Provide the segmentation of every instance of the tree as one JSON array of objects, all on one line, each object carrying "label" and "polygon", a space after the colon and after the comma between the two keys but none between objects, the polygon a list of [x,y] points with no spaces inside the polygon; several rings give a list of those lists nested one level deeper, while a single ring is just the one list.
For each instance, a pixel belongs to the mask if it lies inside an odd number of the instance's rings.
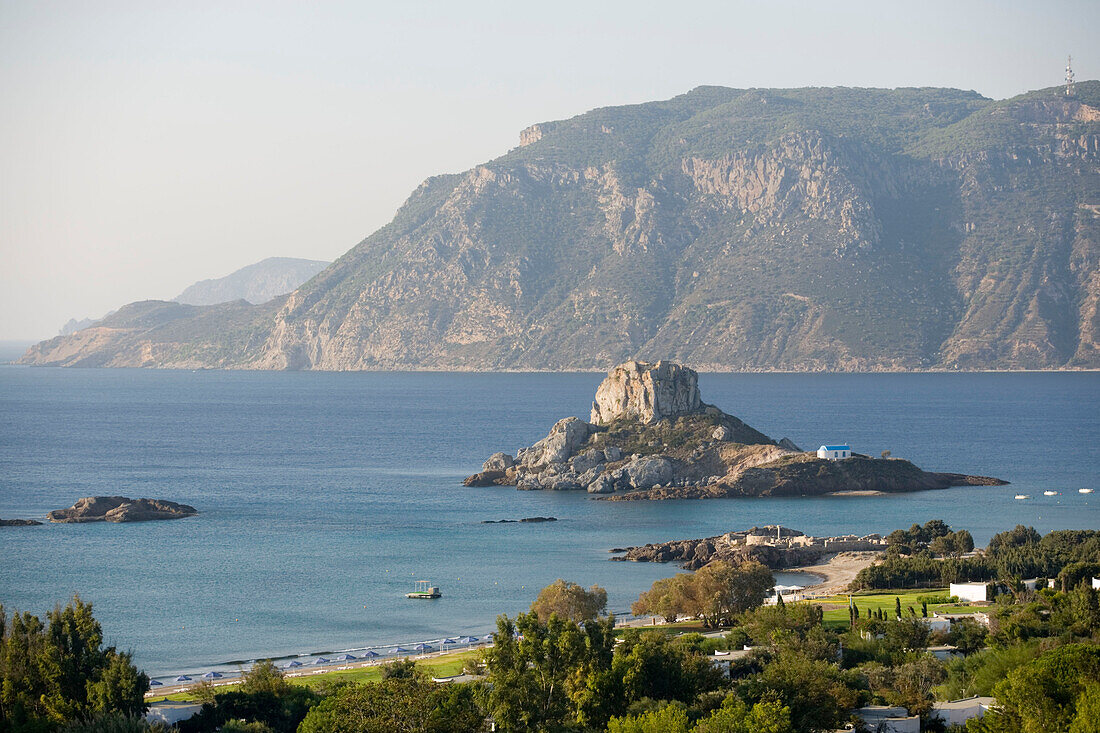
[{"label": "tree", "polygon": [[886,459],[890,458],[891,454],[891,450],[883,450],[881,453],[881,457],[882,459]]},{"label": "tree", "polygon": [[[1029,733],[1070,730],[1080,718],[1078,704],[1082,705],[1086,714],[1097,707],[1096,692],[1092,687],[1100,677],[1100,645],[1070,644],[1045,652],[1034,660],[1015,669],[994,688],[994,695],[998,701],[998,707],[987,713],[986,729],[993,731],[1007,730]],[[1087,720],[1083,729],[1090,730]]]},{"label": "tree", "polygon": [[607,727],[607,733],[689,733],[689,720],[683,706],[671,704],[654,711],[649,711],[637,716],[612,717],[609,721]]},{"label": "tree", "polygon": [[628,632],[615,653],[612,667],[615,679],[619,681],[626,700],[639,700],[645,698],[691,702],[697,694],[717,689],[721,685],[723,675],[707,658],[686,648],[681,644],[672,642],[664,632],[652,631]]},{"label": "tree", "polygon": [[381,676],[383,680],[390,679],[407,679],[416,677],[419,673],[416,663],[410,659],[400,659],[381,665]]},{"label": "tree", "polygon": [[984,646],[988,631],[985,626],[972,619],[966,618],[953,623],[948,634],[948,642],[955,646],[959,652],[966,656],[979,650]]},{"label": "tree", "polygon": [[607,591],[596,584],[586,589],[575,583],[559,579],[542,589],[530,608],[530,612],[535,613],[543,623],[547,622],[553,613],[578,623],[594,619],[605,610],[607,602]]},{"label": "tree", "polygon": [[774,585],[774,577],[765,566],[755,561],[749,561],[736,565],[723,561],[713,561],[694,573],[681,573],[670,579],[658,580],[649,591],[642,593],[631,609],[637,616],[649,613],[673,619],[682,614],[703,619],[705,626],[712,627],[730,623],[735,614],[760,606]]},{"label": "tree", "polygon": [[755,704],[750,707],[734,695],[729,695],[721,707],[710,716],[699,721],[690,733],[796,733],[791,721],[789,708],[774,700],[764,700]]},{"label": "tree", "polygon": [[97,717],[139,716],[145,712],[144,693],[148,688],[148,677],[133,666],[131,655],[104,646],[101,626],[94,618],[91,605],[75,596],[65,608],[58,606],[47,614],[47,624],[29,613],[13,614],[10,623],[0,605],[0,721],[16,729],[34,730]]},{"label": "tree", "polygon": [[722,561],[714,561],[699,570],[693,575],[694,592],[693,597],[697,604],[698,616],[702,617],[706,626],[716,627],[730,622],[733,615],[761,606],[774,584],[774,578],[770,570],[759,562],[749,561],[736,565]]},{"label": "tree", "polygon": [[97,678],[89,679],[86,683],[88,707],[92,714],[103,714],[118,713],[125,716],[140,717],[147,708],[144,702],[144,694],[149,688],[149,678],[132,664],[130,653],[119,653],[111,648],[106,654],[106,665],[99,673]]},{"label": "tree", "polygon": [[885,639],[887,646],[898,652],[905,651],[922,651],[927,647],[931,632],[928,625],[920,619],[916,618],[899,619],[887,622],[885,630]]},{"label": "tree", "polygon": [[934,519],[927,522],[920,528],[921,540],[924,542],[930,542],[939,537],[949,536],[951,533],[951,528],[942,520]]},{"label": "tree", "polygon": [[270,660],[260,660],[253,665],[251,669],[242,676],[242,681],[238,688],[243,693],[254,693],[265,692],[273,694],[279,694],[289,690],[289,684],[286,680],[282,671]]},{"label": "tree", "polygon": [[1056,582],[1063,592],[1067,592],[1088,581],[1092,577],[1100,574],[1100,563],[1092,562],[1075,562],[1065,565],[1057,575]]},{"label": "tree", "polygon": [[546,730],[565,725],[602,728],[613,714],[620,712],[622,696],[611,670],[614,639],[614,618],[609,618],[586,622],[583,627],[554,613],[545,624],[533,613],[520,614],[513,620],[503,615],[498,618],[494,644],[486,653],[488,691],[486,697],[487,710],[500,731]]},{"label": "tree", "polygon": [[802,603],[785,607],[771,606],[762,606],[745,613],[741,623],[755,644],[770,644],[777,638],[787,634],[793,633],[802,638],[813,628],[820,626],[823,618],[823,612],[821,606]]},{"label": "tree", "polygon": [[406,678],[391,678],[378,682],[343,687],[308,712],[298,729],[302,733],[467,733],[484,730],[484,716],[476,703],[474,687],[462,684],[438,685],[420,675]]},{"label": "tree", "polygon": [[789,709],[791,722],[796,731],[819,731],[836,729],[847,717],[849,712],[857,703],[859,695],[836,665],[820,660],[813,660],[793,651],[782,651],[756,676],[743,683],[743,697],[758,702],[777,699]]},{"label": "tree", "polygon": [[659,579],[653,583],[651,589],[640,594],[639,599],[632,604],[631,611],[635,616],[654,615],[664,619],[668,624],[676,621],[681,608],[680,600],[683,594],[682,590],[678,586],[683,583],[690,582],[690,575],[685,573],[668,578]]},{"label": "tree", "polygon": [[987,548],[990,555],[997,555],[1011,548],[1016,548],[1032,544],[1038,544],[1043,537],[1032,527],[1026,527],[1018,524],[1014,529],[999,533],[992,537]]},{"label": "tree", "polygon": [[1076,715],[1069,729],[1069,733],[1095,733],[1100,717],[1100,682],[1093,680],[1085,682],[1084,688],[1075,701]]},{"label": "tree", "polygon": [[946,675],[942,664],[929,654],[924,654],[911,661],[906,662],[894,668],[892,676],[892,688],[885,698],[892,704],[906,707],[910,714],[925,716],[930,712],[934,701],[933,688],[944,680]]}]

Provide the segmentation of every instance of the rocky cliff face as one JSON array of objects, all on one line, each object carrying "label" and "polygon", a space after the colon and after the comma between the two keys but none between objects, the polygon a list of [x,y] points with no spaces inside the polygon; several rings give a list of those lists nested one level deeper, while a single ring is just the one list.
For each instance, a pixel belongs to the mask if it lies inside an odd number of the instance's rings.
[{"label": "rocky cliff face", "polygon": [[697,384],[698,374],[691,369],[666,361],[660,361],[655,364],[632,361],[615,367],[597,389],[591,412],[590,422],[597,424],[607,424],[623,418],[651,423],[661,419],[694,413],[703,408]]},{"label": "rocky cliff face", "polygon": [[431,178],[415,190],[393,220],[282,301],[248,308],[225,304],[138,326],[124,316],[37,346],[22,361],[33,364],[218,367],[277,369],[602,369],[640,354],[657,353],[707,369],[868,370],[1100,367],[1100,82],[1083,82],[1073,99],[1052,88],[998,102],[968,92],[940,89],[843,89],[745,90],[705,87],[667,101],[599,110],[526,129],[516,150],[464,173]]}]

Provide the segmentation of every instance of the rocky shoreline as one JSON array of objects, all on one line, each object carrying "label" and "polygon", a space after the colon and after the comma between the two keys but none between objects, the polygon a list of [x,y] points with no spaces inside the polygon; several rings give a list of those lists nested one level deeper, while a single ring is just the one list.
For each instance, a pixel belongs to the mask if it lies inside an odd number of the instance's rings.
[{"label": "rocky shoreline", "polygon": [[43,523],[36,520],[28,519],[0,519],[0,527],[11,526],[41,526]]},{"label": "rocky shoreline", "polygon": [[142,498],[134,499],[118,496],[98,496],[81,498],[70,508],[52,511],[47,514],[49,521],[55,523],[81,523],[102,521],[117,523],[177,519],[197,515],[197,510],[191,506],[164,500]]},{"label": "rocky shoreline", "polygon": [[681,540],[608,550],[618,556],[609,558],[614,561],[649,562],[675,562],[689,570],[696,570],[713,561],[719,560],[738,563],[753,559],[774,570],[797,568],[813,565],[826,556],[844,552],[883,552],[886,548],[886,540],[877,534],[862,536],[811,537],[800,531],[776,525],[727,532],[722,535],[698,539]]},{"label": "rocky shoreline", "polygon": [[776,441],[700,398],[696,371],[663,360],[656,363],[628,362],[612,369],[597,390],[589,422],[571,416],[558,421],[544,439],[511,455],[499,451],[488,458],[481,471],[463,480],[466,486],[514,486],[520,490],[585,491],[611,501],[740,497],[820,495],[852,491],[890,493],[937,489],[966,485],[1004,485],[1001,479],[955,473],[927,473],[908,461],[894,458],[875,459],[858,453],[844,460],[828,460],[801,450],[787,438]]}]

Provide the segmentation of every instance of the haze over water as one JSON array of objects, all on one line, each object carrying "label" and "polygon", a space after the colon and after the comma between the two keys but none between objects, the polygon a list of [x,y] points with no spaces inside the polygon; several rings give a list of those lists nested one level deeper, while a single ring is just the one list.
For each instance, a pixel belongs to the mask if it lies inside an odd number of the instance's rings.
[{"label": "haze over water", "polygon": [[[998,476],[1013,484],[885,496],[606,503],[579,493],[518,492],[510,488],[464,488],[459,482],[497,449],[511,452],[542,437],[557,419],[573,414],[585,418],[601,374],[280,373],[28,369],[0,367],[0,517],[38,517],[88,495],[118,494],[191,503],[202,513],[186,520],[132,524],[51,525],[0,530],[0,599],[7,607],[39,613],[77,592],[94,603],[109,642],[135,651],[138,664],[156,675],[266,656],[387,644],[490,631],[496,614],[523,611],[541,587],[559,577],[608,588],[611,610],[622,611],[655,579],[678,571],[675,566],[608,562],[607,549],[777,523],[815,534],[886,532],[937,517],[972,532],[979,546],[997,531],[1022,523],[1039,528],[1100,528],[1100,494],[1078,495],[1078,487],[1098,488],[1100,377],[1090,373],[816,375],[706,374],[699,379],[703,398],[776,439],[788,436],[806,450],[827,442],[849,441],[855,451],[877,456],[884,448],[927,469]],[[441,585],[445,598],[427,604],[402,597],[419,577]],[[513,519],[550,514],[562,521],[544,524],[480,524],[485,519]]]}]

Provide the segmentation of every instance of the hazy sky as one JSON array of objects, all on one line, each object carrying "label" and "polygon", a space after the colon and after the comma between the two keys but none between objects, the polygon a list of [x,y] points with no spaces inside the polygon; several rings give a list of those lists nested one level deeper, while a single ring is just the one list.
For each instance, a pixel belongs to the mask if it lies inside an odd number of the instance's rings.
[{"label": "hazy sky", "polygon": [[334,259],[388,220],[413,188],[428,175],[464,170],[516,146],[519,131],[532,123],[576,115],[594,107],[671,97],[704,83],[738,87],[853,86],[952,86],[999,98],[1061,83],[1066,53],[1073,53],[1078,80],[1100,77],[1100,2],[911,2],[689,2],[560,2],[274,2],[0,0],[0,339],[48,338],[70,317],[95,317],[134,299],[172,298],[193,281],[218,276],[271,255]]}]

